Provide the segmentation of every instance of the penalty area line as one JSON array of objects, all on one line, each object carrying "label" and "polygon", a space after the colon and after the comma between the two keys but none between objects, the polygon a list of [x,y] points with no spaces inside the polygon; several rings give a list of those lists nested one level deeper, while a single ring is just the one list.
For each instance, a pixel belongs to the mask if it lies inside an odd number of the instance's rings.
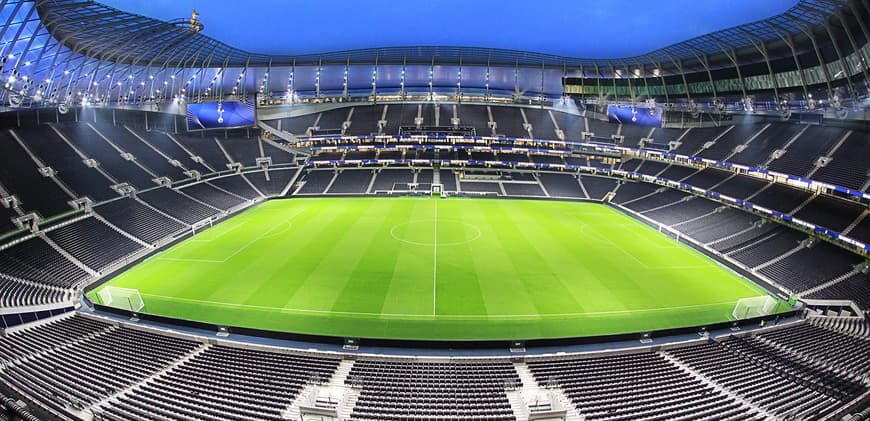
[{"label": "penalty area line", "polygon": [[[290,217],[277,223],[268,230],[240,247],[228,256],[222,260],[214,259],[182,258],[177,258],[162,256],[155,257],[154,260],[202,263],[225,263],[229,260],[243,251],[261,239],[269,237],[273,232],[279,228],[285,228],[281,233],[288,231],[292,225],[292,220],[304,211],[299,211]],[[249,223],[246,221],[239,225],[243,225]],[[179,246],[185,243],[183,241]]]}]

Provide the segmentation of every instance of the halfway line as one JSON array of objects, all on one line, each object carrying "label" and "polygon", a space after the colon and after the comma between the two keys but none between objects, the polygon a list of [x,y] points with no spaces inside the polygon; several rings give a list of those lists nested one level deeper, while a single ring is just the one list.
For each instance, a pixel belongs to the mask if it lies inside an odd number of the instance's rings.
[{"label": "halfway line", "polygon": [[432,314],[435,315],[436,313],[437,287],[437,238],[438,216],[438,200],[436,197],[435,202],[434,234],[433,245],[433,303]]}]

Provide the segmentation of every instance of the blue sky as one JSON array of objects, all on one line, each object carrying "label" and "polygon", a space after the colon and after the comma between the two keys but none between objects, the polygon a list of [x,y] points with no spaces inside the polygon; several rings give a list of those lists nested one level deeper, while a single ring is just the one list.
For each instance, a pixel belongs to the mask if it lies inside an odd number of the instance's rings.
[{"label": "blue sky", "polygon": [[252,52],[271,54],[302,54],[376,47],[430,45],[488,47],[522,50],[585,58],[616,58],[633,56],[714,31],[776,15],[796,4],[797,0],[634,0],[608,1],[566,0],[319,0],[249,0],[243,1],[209,0],[98,0],[105,4],[130,12],[165,20],[189,16],[192,8],[196,6],[205,25],[204,33],[235,47]]}]

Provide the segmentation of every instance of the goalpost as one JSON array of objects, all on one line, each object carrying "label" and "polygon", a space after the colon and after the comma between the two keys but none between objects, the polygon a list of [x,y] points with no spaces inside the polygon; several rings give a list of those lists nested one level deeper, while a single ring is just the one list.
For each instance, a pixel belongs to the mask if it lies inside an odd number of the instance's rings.
[{"label": "goalpost", "polygon": [[681,235],[680,231],[679,231],[661,223],[658,223],[658,231],[669,237],[674,238],[678,243],[680,240]]},{"label": "goalpost", "polygon": [[772,297],[768,295],[744,298],[738,300],[732,313],[732,316],[736,319],[747,319],[769,315],[773,313],[777,305],[777,301]]},{"label": "goalpost", "polygon": [[192,235],[196,235],[198,231],[201,231],[207,228],[209,228],[213,226],[213,222],[211,218],[207,218],[209,219],[203,220],[193,224],[191,227],[191,231]]},{"label": "goalpost", "polygon": [[107,286],[98,292],[98,296],[103,305],[104,305],[134,312],[139,312],[144,307],[144,303],[138,289],[117,287],[113,286]]}]

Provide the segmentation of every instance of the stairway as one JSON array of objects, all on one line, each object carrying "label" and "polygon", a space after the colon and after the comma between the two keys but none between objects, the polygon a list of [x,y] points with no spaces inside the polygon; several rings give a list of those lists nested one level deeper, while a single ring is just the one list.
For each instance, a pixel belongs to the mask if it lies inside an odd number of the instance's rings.
[{"label": "stairway", "polygon": [[514,366],[522,384],[518,390],[507,391],[508,397],[515,414],[517,421],[525,421],[529,419],[528,403],[541,398],[554,402],[554,408],[563,408],[566,410],[565,421],[579,421],[583,419],[571,401],[563,392],[561,388],[545,388],[540,386],[525,362],[515,362]]}]

